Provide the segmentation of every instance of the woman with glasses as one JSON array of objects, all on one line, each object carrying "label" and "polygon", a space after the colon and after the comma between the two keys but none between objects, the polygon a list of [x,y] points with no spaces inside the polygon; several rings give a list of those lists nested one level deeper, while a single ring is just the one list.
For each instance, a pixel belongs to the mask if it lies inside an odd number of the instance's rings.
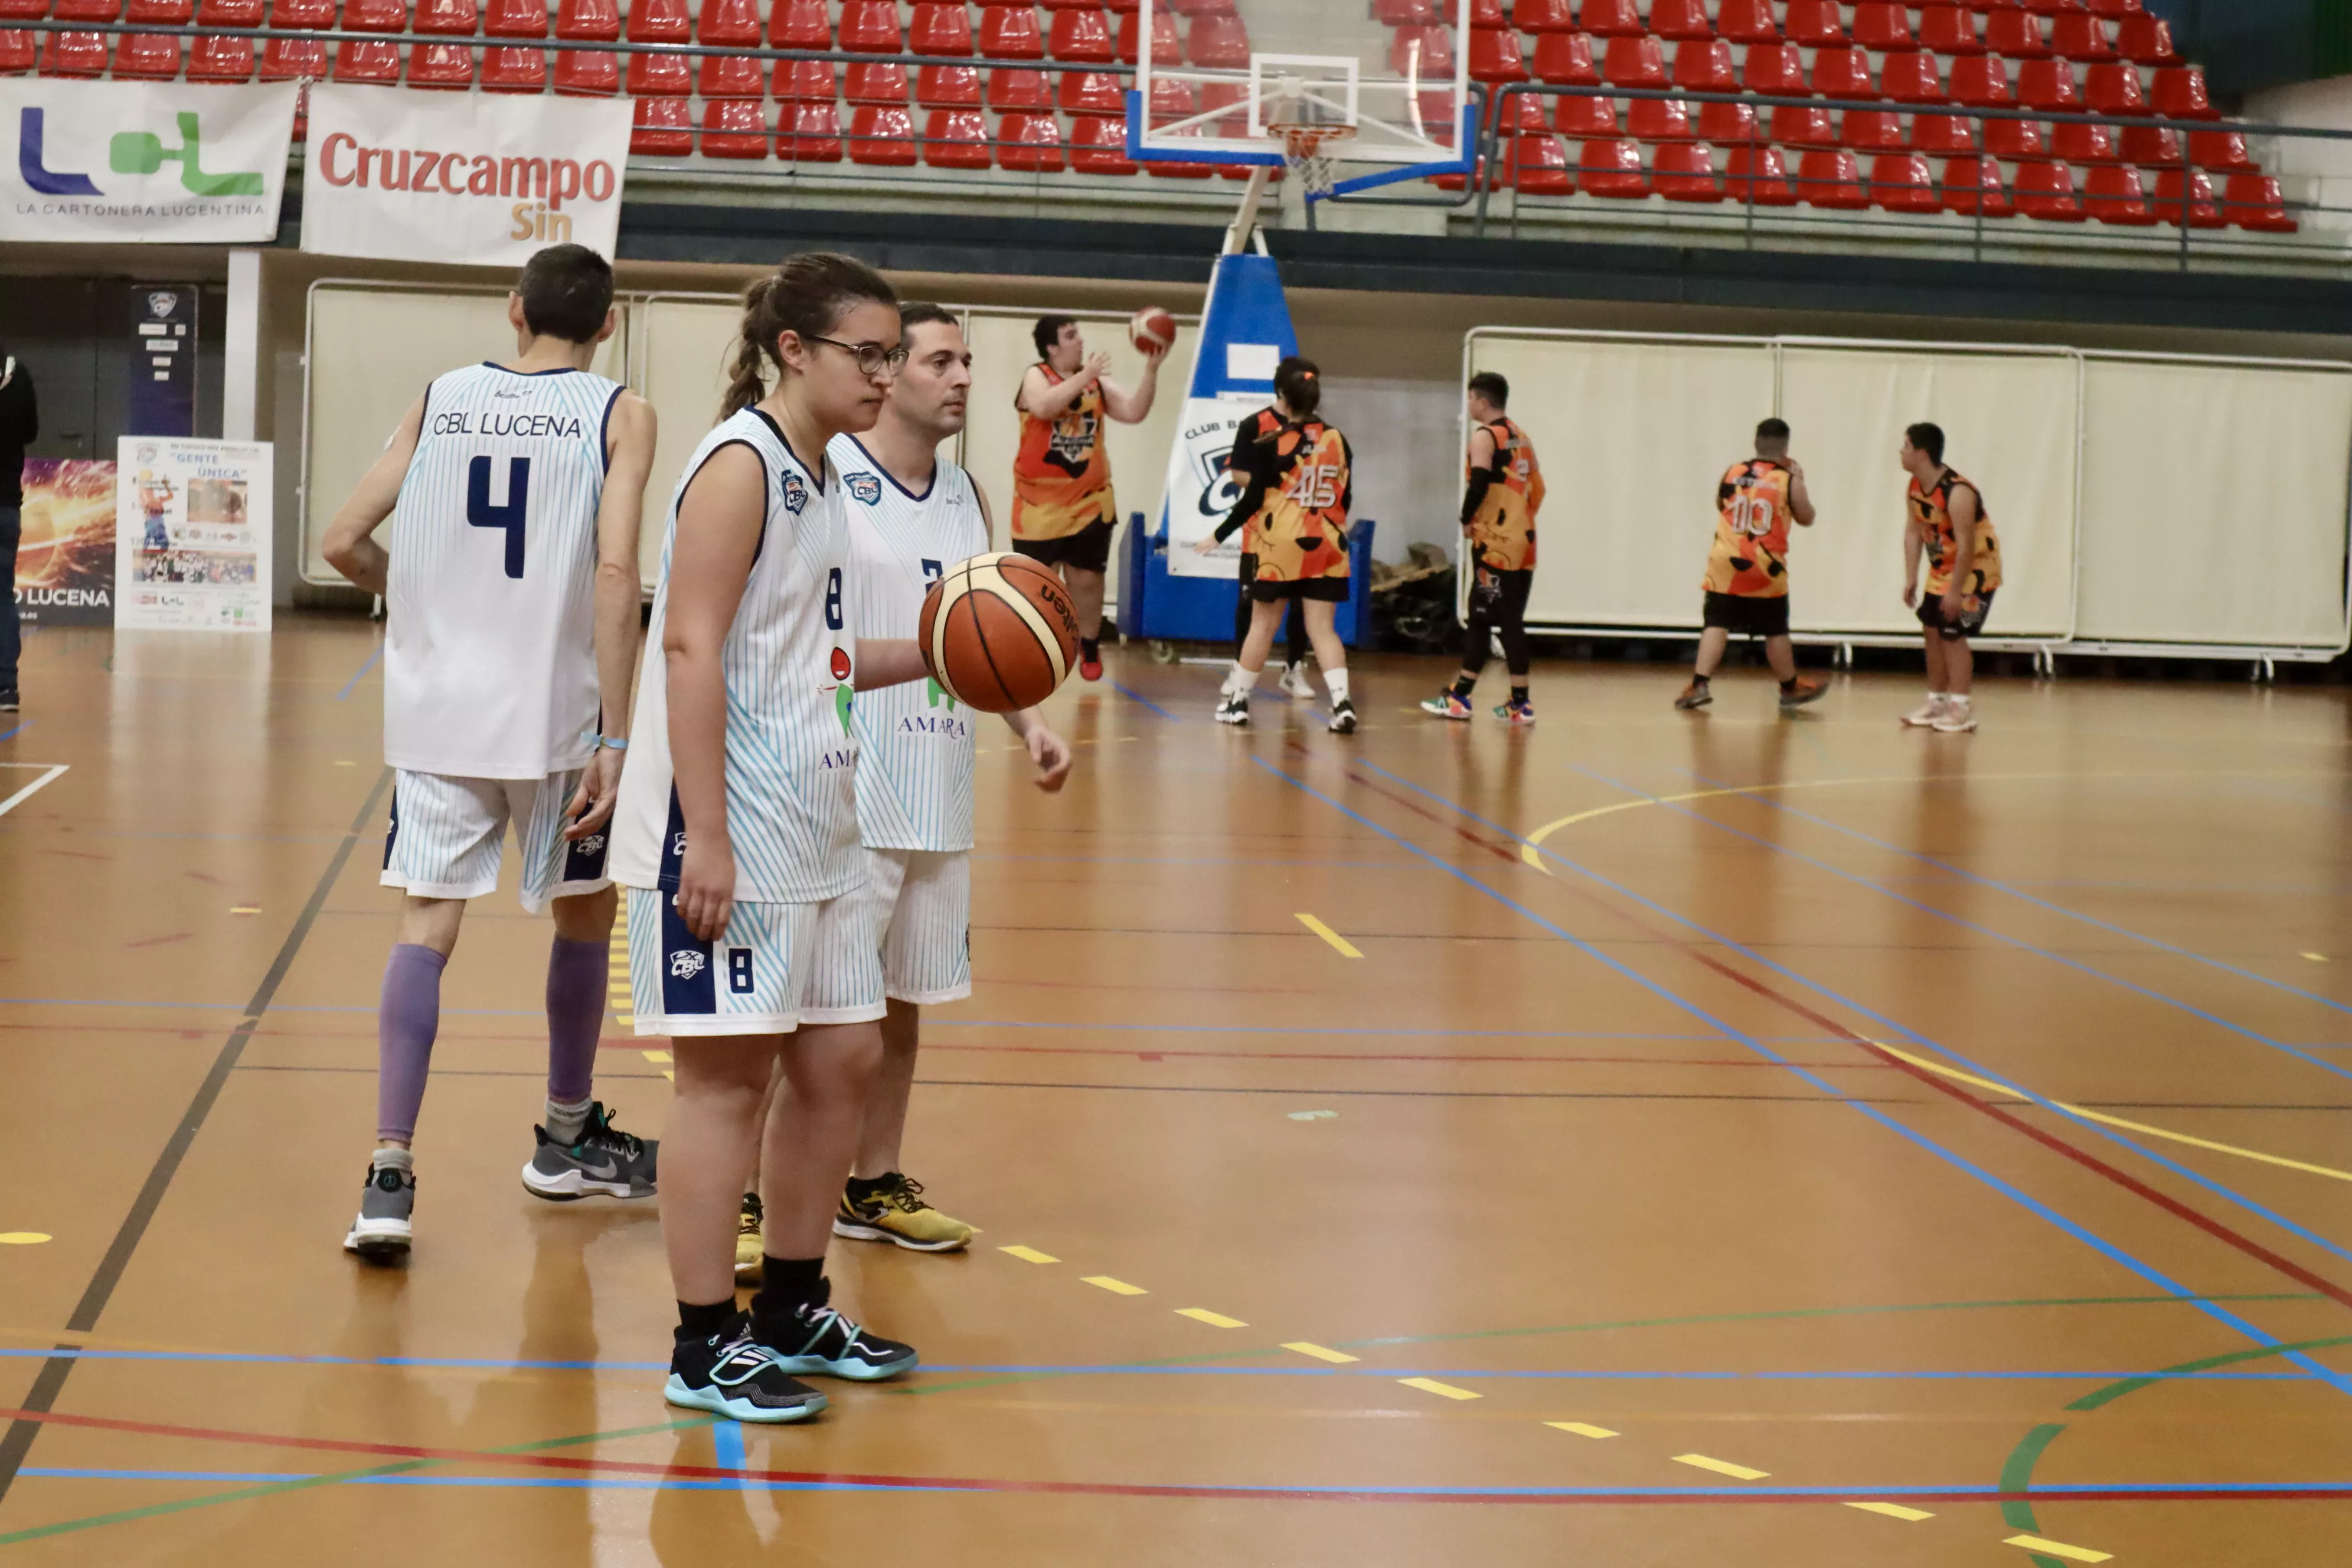
[{"label": "woman with glasses", "polygon": [[[832,1308],[823,1266],[835,1206],[849,1173],[881,1045],[882,987],[828,1016],[864,1020],[803,1025],[812,975],[859,970],[853,896],[865,874],[854,799],[853,687],[872,690],[925,676],[915,642],[856,639],[845,605],[846,521],[838,475],[824,455],[834,437],[872,428],[904,356],[895,294],[877,273],[846,256],[798,255],[750,289],[723,419],[689,458],[671,508],[611,851],[614,878],[625,887],[635,1029],[674,1041],[676,1099],[664,1152],[661,1218],[679,1315],[666,1399],[744,1422],[793,1422],[822,1411],[826,1399],[794,1373],[875,1381],[912,1369],[914,1349],[869,1333]],[[765,1211],[763,1284],[746,1316],[735,1305],[735,1243],[744,1173],[757,1166]],[[776,1075],[789,1089],[761,1109]]]}]

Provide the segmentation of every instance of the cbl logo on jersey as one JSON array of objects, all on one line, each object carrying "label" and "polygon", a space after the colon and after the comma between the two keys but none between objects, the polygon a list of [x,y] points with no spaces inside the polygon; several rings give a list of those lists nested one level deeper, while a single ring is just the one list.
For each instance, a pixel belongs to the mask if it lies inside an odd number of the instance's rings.
[{"label": "cbl logo on jersey", "polygon": [[869,506],[878,505],[881,498],[881,484],[878,477],[871,473],[856,472],[845,475],[845,481],[850,494],[863,504]]}]

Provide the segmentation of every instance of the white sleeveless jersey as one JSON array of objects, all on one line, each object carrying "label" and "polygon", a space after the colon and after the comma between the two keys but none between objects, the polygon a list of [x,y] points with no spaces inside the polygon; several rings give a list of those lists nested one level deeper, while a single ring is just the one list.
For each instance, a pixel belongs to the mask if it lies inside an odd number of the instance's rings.
[{"label": "white sleeveless jersey", "polygon": [[[858,637],[915,639],[924,595],[949,566],[987,551],[990,537],[972,480],[960,466],[940,459],[924,495],[910,494],[851,436],[835,438],[829,454],[842,483],[849,541],[852,620]],[[856,798],[862,841],[874,848],[954,851],[973,846],[974,711],[949,698],[935,681],[923,680],[859,694],[854,712],[860,746]]]},{"label": "white sleeveless jersey", "polygon": [[809,472],[766,415],[754,407],[734,415],[707,436],[689,459],[667,515],[658,582],[637,689],[628,758],[614,816],[610,867],[614,879],[632,888],[675,889],[684,850],[685,827],[673,786],[664,639],[679,503],[701,466],[725,445],[742,444],[758,455],[766,471],[767,508],[761,541],[720,657],[727,695],[726,764],[727,827],[737,867],[736,899],[754,902],[818,903],[852,889],[863,877],[853,784],[857,748],[851,714],[854,641],[845,605],[845,546],[837,474]]},{"label": "white sleeveless jersey", "polygon": [[598,514],[607,467],[606,423],[621,386],[589,372],[520,373],[485,363],[439,376],[428,386],[418,441],[401,487],[388,544],[383,752],[389,765],[415,772],[483,778],[537,779],[586,763],[600,715],[593,623]]}]

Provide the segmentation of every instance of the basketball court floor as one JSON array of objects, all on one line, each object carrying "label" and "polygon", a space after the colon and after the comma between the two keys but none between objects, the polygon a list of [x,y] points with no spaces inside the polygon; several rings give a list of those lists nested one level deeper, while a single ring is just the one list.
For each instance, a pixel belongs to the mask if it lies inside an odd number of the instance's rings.
[{"label": "basketball court floor", "polygon": [[[2135,680],[1985,681],[1974,738],[1901,731],[1916,678],[1843,678],[1820,709],[1783,721],[1762,672],[1727,674],[1707,714],[1673,712],[1678,668],[1539,665],[1532,732],[1422,719],[1437,662],[1366,659],[1352,742],[1264,692],[1247,733],[1210,723],[1214,674],[1118,653],[1105,684],[1066,688],[1048,710],[1081,756],[1064,796],[1032,792],[1008,734],[983,731],[971,1001],[934,1014],[908,1143],[911,1173],[982,1232],[967,1256],[834,1244],[843,1304],[926,1358],[903,1385],[841,1388],[818,1423],[747,1434],[660,1402],[673,1310],[653,1205],[538,1203],[517,1182],[541,1098],[544,927],[499,894],[468,916],[420,1136],[417,1251],[404,1271],[365,1268],[339,1249],[371,1143],[375,996],[395,901],[374,885],[385,810],[374,627],[315,618],[248,641],[44,633],[30,645],[22,723],[0,737],[0,1563],[988,1564],[2321,1564],[2352,1537],[2352,810],[2343,689]],[[661,1131],[666,1057],[608,1021],[599,1089],[630,1129]]]}]

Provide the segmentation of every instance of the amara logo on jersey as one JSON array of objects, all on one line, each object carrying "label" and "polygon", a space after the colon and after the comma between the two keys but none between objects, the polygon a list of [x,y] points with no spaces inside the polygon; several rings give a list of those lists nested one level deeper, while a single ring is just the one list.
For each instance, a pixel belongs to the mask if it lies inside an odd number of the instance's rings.
[{"label": "amara logo on jersey", "polygon": [[823,752],[821,760],[821,770],[831,771],[849,768],[855,765],[856,752],[851,747]]},{"label": "amara logo on jersey", "polygon": [[855,499],[868,506],[877,505],[881,496],[880,479],[876,475],[861,472],[846,475],[846,482],[849,492]]},{"label": "amara logo on jersey", "polygon": [[669,956],[669,972],[672,977],[688,981],[699,974],[707,965],[709,960],[702,952],[688,950],[673,951]]},{"label": "amara logo on jersey", "polygon": [[969,734],[969,724],[952,716],[940,715],[936,716],[906,716],[900,720],[900,731],[932,734],[953,740],[961,740]]},{"label": "amara logo on jersey", "polygon": [[789,512],[798,516],[804,510],[808,498],[807,489],[797,474],[788,472],[783,476],[782,493],[785,505]]}]

